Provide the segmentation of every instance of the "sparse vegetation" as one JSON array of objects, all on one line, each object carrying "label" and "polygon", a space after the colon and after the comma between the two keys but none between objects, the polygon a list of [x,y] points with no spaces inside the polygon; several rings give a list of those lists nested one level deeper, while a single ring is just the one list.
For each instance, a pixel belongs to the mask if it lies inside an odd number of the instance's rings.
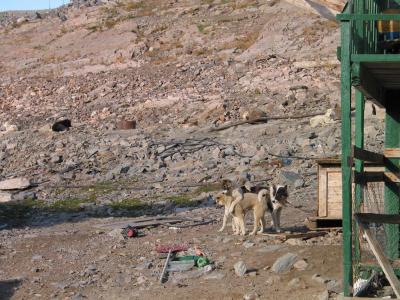
[{"label": "sparse vegetation", "polygon": [[255,43],[258,38],[259,34],[259,32],[258,31],[254,31],[245,35],[235,38],[233,41],[227,42],[222,45],[222,49],[228,49],[237,48],[242,50],[246,50],[247,49]]},{"label": "sparse vegetation", "polygon": [[112,204],[108,205],[115,210],[119,210],[138,211],[142,211],[148,208],[149,208],[149,204],[144,203],[141,201],[137,199],[133,198],[129,199],[125,199],[119,202],[113,202]]}]

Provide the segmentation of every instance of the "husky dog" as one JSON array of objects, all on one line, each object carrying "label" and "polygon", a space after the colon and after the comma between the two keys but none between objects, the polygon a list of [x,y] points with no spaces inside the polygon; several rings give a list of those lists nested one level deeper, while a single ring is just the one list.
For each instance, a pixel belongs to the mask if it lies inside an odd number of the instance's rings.
[{"label": "husky dog", "polygon": [[287,185],[284,186],[280,185],[274,185],[270,186],[270,201],[268,204],[268,211],[271,213],[272,217],[272,221],[271,226],[272,224],[276,232],[281,232],[280,223],[281,212],[283,207],[288,203],[287,198],[288,198],[288,194]]},{"label": "husky dog", "polygon": [[233,195],[228,195],[226,191],[224,191],[216,196],[217,204],[225,206],[225,210],[221,232],[225,229],[227,220],[230,214],[233,216],[232,227],[235,234],[245,234],[244,218],[247,211],[253,210],[254,216],[254,228],[251,234],[256,234],[258,226],[261,225],[260,233],[264,231],[265,227],[265,222],[264,215],[267,210],[271,213],[272,219],[272,226],[276,232],[281,232],[280,223],[280,219],[282,208],[286,205],[288,196],[287,186],[278,185],[278,186],[273,185],[268,189],[261,189],[256,193],[244,193],[240,199],[234,198]]}]

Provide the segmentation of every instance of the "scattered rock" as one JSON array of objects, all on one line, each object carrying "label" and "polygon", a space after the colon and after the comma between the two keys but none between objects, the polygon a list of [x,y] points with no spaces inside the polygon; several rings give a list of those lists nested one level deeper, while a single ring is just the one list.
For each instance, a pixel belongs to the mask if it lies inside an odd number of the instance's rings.
[{"label": "scattered rock", "polygon": [[134,120],[121,120],[123,121],[119,121],[116,125],[116,128],[120,130],[127,130],[136,129],[136,121]]},{"label": "scattered rock", "polygon": [[276,260],[271,269],[276,273],[282,273],[290,270],[297,259],[297,255],[296,255],[292,253],[287,253]]},{"label": "scattered rock", "polygon": [[320,294],[317,296],[317,300],[329,300],[329,292],[326,290],[324,291]]},{"label": "scattered rock", "polygon": [[334,280],[329,280],[327,283],[327,288],[328,292],[333,292],[337,294],[341,293],[342,291],[342,286],[340,282],[336,280],[332,279]]},{"label": "scattered rock", "polygon": [[243,246],[247,249],[252,247],[256,244],[254,242],[246,241],[243,243]]},{"label": "scattered rock", "polygon": [[243,300],[256,300],[260,299],[259,295],[255,292],[248,292],[250,293],[246,293],[243,297]]},{"label": "scattered rock", "polygon": [[327,282],[328,281],[319,274],[315,274],[312,276],[312,280],[319,283],[323,284]]},{"label": "scattered rock", "polygon": [[211,272],[211,273],[204,276],[204,279],[209,280],[221,280],[226,277],[226,274],[222,272],[214,271],[215,272]]},{"label": "scattered rock", "polygon": [[21,177],[17,178],[16,178],[4,180],[0,182],[0,190],[18,190],[25,189],[31,186],[31,183],[29,179]]},{"label": "scattered rock", "polygon": [[295,288],[293,289],[300,288],[304,288],[306,287],[303,281],[300,280],[302,279],[295,277],[297,278],[294,278],[288,282],[288,287],[291,288]]},{"label": "scattered rock", "polygon": [[307,269],[308,265],[308,263],[304,260],[303,259],[298,261],[294,264],[294,268],[296,268],[298,270],[303,271]]},{"label": "scattered rock", "polygon": [[72,125],[71,120],[67,119],[63,119],[63,120],[58,121],[53,124],[51,128],[52,128],[52,131],[56,132],[60,132],[68,130]]},{"label": "scattered rock", "polygon": [[302,239],[296,238],[291,238],[285,241],[285,243],[289,245],[296,246],[304,245],[305,243]]},{"label": "scattered rock", "polygon": [[246,264],[242,261],[238,261],[236,264],[235,262],[234,269],[237,276],[242,277],[246,274],[247,270],[247,268]]},{"label": "scattered rock", "polygon": [[115,229],[114,229],[108,233],[108,235],[119,240],[124,240],[124,238],[122,234],[123,230],[124,229],[117,228]]},{"label": "scattered rock", "polygon": [[11,193],[3,192],[0,191],[0,203],[4,203],[8,202],[13,201],[13,195]]}]

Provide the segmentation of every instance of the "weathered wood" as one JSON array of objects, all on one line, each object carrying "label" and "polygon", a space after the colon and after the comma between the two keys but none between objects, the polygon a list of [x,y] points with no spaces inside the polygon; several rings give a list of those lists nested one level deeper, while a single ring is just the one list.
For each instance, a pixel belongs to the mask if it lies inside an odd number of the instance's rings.
[{"label": "weathered wood", "polygon": [[128,226],[131,226],[137,228],[143,228],[147,227],[163,225],[180,223],[185,221],[184,219],[170,218],[166,218],[164,219],[160,219],[144,221],[139,221],[139,222],[132,220],[121,221],[108,224],[103,224],[95,225],[96,228],[103,229],[107,229],[111,230],[113,229],[124,228]]},{"label": "weathered wood", "polygon": [[[379,164],[383,164],[384,160],[384,155],[366,150],[362,149],[357,146],[353,146],[353,157],[358,160],[360,160],[366,162],[373,162]],[[359,135],[364,135],[360,131]],[[361,122],[360,120],[357,122]],[[361,126],[361,125],[362,124],[358,125]]]},{"label": "weathered wood", "polygon": [[326,217],[327,215],[327,187],[328,189],[327,182],[327,170],[325,169],[320,169],[319,175],[319,179],[318,184],[319,184],[318,191],[319,194],[318,199],[320,199],[318,202],[318,216],[322,217]]},{"label": "weathered wood", "polygon": [[327,232],[321,231],[310,231],[312,232],[298,233],[262,233],[262,235],[263,235],[275,238],[277,239],[286,240],[294,238],[307,239],[315,237],[323,236],[323,235],[327,234]]},{"label": "weathered wood", "polygon": [[400,215],[381,214],[367,213],[356,213],[355,216],[356,217],[361,221],[359,222],[367,223],[388,224],[400,224]]},{"label": "weathered wood", "polygon": [[323,230],[328,231],[333,230],[337,230],[343,228],[341,227],[342,219],[340,218],[333,218],[307,217],[304,223],[310,230]]},{"label": "weathered wood", "polygon": [[384,151],[384,156],[387,158],[400,158],[400,148],[386,148]]},{"label": "weathered wood", "polygon": [[356,215],[355,218],[360,228],[361,228],[368,243],[378,262],[387,278],[397,297],[400,298],[400,283],[389,261],[386,257],[383,251],[378,242],[374,237],[370,230],[369,226],[361,221]]},{"label": "weathered wood", "polygon": [[360,172],[354,171],[354,182],[357,184],[365,184],[369,182],[383,182],[385,178],[384,176],[384,172],[376,171]]},{"label": "weathered wood", "polygon": [[398,173],[388,172],[384,172],[385,181],[388,181],[394,183],[400,183],[400,174]]}]

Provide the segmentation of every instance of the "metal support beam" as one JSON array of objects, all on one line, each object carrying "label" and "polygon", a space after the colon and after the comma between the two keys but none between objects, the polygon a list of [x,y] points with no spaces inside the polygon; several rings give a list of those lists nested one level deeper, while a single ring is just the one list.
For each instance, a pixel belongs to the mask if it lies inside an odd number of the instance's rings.
[{"label": "metal support beam", "polygon": [[[356,103],[355,128],[355,143],[356,149],[364,149],[364,115],[365,103],[363,94],[357,89],[355,93]],[[356,182],[355,189],[355,200],[354,209],[355,213],[359,213],[361,210],[361,206],[364,200],[364,193],[363,189],[364,185]],[[360,248],[358,236],[359,231],[358,224],[355,222],[353,223],[354,229],[353,241],[354,245],[354,261],[356,264],[360,262],[361,258],[360,252]],[[355,159],[355,171],[360,173],[364,172],[364,161],[359,159]]]},{"label": "metal support beam", "polygon": [[350,160],[352,150],[351,135],[351,69],[350,60],[351,38],[351,23],[345,21],[341,23],[341,99],[342,125],[341,129],[342,143],[342,195],[343,241],[343,286],[344,296],[350,296],[352,292],[353,277],[352,266],[352,186],[351,178],[352,166],[350,163],[351,159]]},{"label": "metal support beam", "polygon": [[[393,97],[386,99],[386,115],[385,138],[385,148],[398,148],[400,145],[400,108],[397,102],[399,100]],[[385,213],[390,214],[400,214],[400,205],[399,188],[397,184],[387,180],[385,183],[384,199],[385,207]],[[399,225],[385,225],[386,245],[386,254],[391,259],[395,259],[399,258]],[[400,160],[397,158],[387,158],[385,164],[386,170],[395,173],[399,173],[399,164]]]}]

